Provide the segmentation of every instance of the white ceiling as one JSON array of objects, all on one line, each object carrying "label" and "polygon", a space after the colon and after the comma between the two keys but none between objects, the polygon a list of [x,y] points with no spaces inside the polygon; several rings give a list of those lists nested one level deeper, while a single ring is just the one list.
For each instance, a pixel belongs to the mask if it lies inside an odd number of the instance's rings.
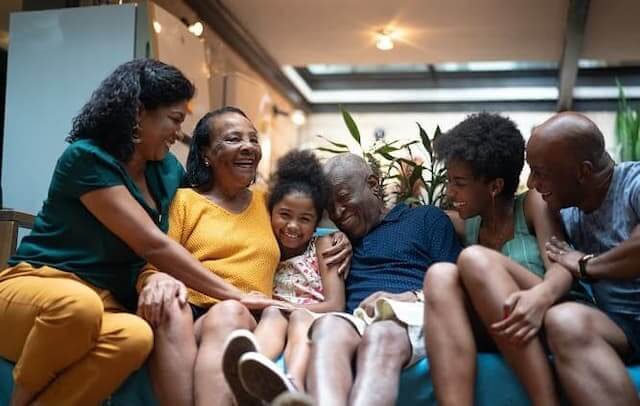
[{"label": "white ceiling", "polygon": [[[559,61],[562,51],[569,0],[220,0],[279,64],[299,66],[311,64],[372,64],[427,63],[504,60]],[[610,62],[640,60],[640,0],[592,0],[585,32],[583,58],[606,60]],[[393,25],[403,37],[392,51],[383,52],[376,49],[373,41],[375,30]]]}]

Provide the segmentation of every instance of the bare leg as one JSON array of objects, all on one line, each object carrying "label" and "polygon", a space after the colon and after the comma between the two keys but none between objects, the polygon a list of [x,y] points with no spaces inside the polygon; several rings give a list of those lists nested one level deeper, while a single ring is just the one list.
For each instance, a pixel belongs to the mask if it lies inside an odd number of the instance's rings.
[{"label": "bare leg", "polygon": [[[516,291],[532,287],[541,282],[539,278],[520,265],[494,250],[479,246],[473,246],[463,250],[459,257],[458,264],[461,279],[475,309],[486,327],[504,318],[503,303],[510,294]],[[519,378],[534,405],[558,405],[559,401],[551,368],[539,338],[536,337],[524,344],[514,344],[503,336],[492,334],[494,341],[509,364]]]},{"label": "bare leg", "polygon": [[270,359],[275,360],[279,357],[283,350],[285,345],[286,334],[288,322],[287,318],[283,315],[281,310],[275,307],[269,307],[263,310],[258,324],[254,331],[259,347],[261,353]]},{"label": "bare leg", "polygon": [[222,369],[222,355],[224,343],[227,337],[233,330],[242,328],[250,330],[254,329],[256,325],[255,320],[248,310],[239,301],[227,300],[214,306],[201,318],[195,323],[196,336],[200,344],[195,363],[195,397],[196,405],[209,405],[228,406],[233,404],[234,400],[223,374]]},{"label": "bare leg", "polygon": [[438,263],[431,266],[427,271],[424,284],[424,289],[426,301],[425,310],[425,335],[431,373],[438,405],[469,406],[473,405],[474,387],[476,371],[476,359],[477,351],[474,335],[465,304],[467,299],[460,280],[457,266],[449,263]]},{"label": "bare leg", "polygon": [[640,405],[636,391],[621,360],[620,355],[628,354],[630,350],[626,337],[622,330],[601,311],[578,303],[563,303],[551,308],[544,319],[548,342],[554,355],[559,378],[572,405]]},{"label": "bare leg", "polygon": [[350,405],[393,405],[396,400],[398,390],[400,374],[403,367],[409,360],[411,355],[411,346],[406,328],[395,321],[380,321],[367,327],[358,350],[356,373],[356,380],[351,394]]},{"label": "bare leg", "polygon": [[194,405],[194,368],[197,350],[193,327],[193,319],[191,308],[187,305],[180,307],[178,301],[174,300],[170,308],[166,309],[168,316],[161,325],[154,330],[154,349],[149,360],[150,372],[155,392],[161,405]]},{"label": "bare leg", "polygon": [[318,406],[346,406],[353,381],[352,362],[357,347],[361,340],[360,336],[352,325],[344,319],[337,316],[328,315],[316,321],[312,327],[312,339],[310,360],[306,382],[309,392],[316,400]]},{"label": "bare leg", "polygon": [[289,324],[287,332],[287,342],[284,355],[288,373],[294,384],[299,390],[304,391],[305,387],[305,380],[310,351],[310,347],[308,337],[308,332],[309,328],[313,322],[313,316],[305,310],[296,310],[289,315]]}]

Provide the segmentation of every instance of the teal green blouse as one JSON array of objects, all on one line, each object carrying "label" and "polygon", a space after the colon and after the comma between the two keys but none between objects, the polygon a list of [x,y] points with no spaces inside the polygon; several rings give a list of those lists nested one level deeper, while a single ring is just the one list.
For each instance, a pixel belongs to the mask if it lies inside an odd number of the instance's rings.
[{"label": "teal green blouse", "polygon": [[[515,221],[514,230],[514,237],[503,245],[501,252],[505,255],[540,277],[544,279],[545,267],[539,249],[536,236],[530,233],[527,223],[524,211],[524,202],[527,194],[526,192],[515,197],[514,206],[514,217]],[[465,246],[477,244],[481,220],[480,215],[472,218],[465,220]],[[574,281],[571,291],[567,294],[566,299],[592,302],[591,297],[584,288],[578,281]]]},{"label": "teal green blouse", "polygon": [[[503,245],[501,252],[505,255],[526,268],[543,279],[545,268],[540,253],[536,237],[529,231],[524,212],[524,202],[526,193],[515,196],[514,207],[514,237]],[[469,219],[465,220],[465,245],[470,245],[477,244],[481,220],[480,216],[476,216]]]},{"label": "teal green blouse", "polygon": [[145,201],[141,192],[133,180],[127,173],[122,163],[101,148],[93,140],[79,140],[69,145],[57,162],[50,185],[47,198],[36,218],[32,232],[24,237],[15,255],[10,259],[9,264],[14,265],[23,261],[36,266],[46,265],[64,271],[71,272],[93,285],[110,291],[121,304],[131,310],[135,310],[137,299],[135,285],[138,274],[145,260],[137,255],[120,239],[110,231],[90,213],[80,201],[81,196],[91,191],[118,185],[124,185],[163,232],[167,232],[169,207],[185,171],[177,160],[170,152],[162,161],[148,162],[145,174],[149,190],[156,202],[158,209],[151,208]]}]

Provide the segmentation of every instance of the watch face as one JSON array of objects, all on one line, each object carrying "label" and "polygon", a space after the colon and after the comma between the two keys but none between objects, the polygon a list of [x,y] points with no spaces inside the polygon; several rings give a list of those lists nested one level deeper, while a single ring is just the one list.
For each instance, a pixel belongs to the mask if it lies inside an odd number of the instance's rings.
[{"label": "watch face", "polygon": [[594,256],[593,254],[588,254],[579,259],[578,263],[579,267],[580,278],[583,279],[588,279],[589,277],[586,270],[586,266],[589,260],[590,260],[595,257]]}]

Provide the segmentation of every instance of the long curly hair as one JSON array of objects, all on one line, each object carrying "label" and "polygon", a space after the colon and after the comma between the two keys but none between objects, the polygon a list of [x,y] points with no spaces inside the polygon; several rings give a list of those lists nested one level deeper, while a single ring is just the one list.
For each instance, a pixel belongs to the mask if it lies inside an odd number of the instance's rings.
[{"label": "long curly hair", "polygon": [[66,140],[71,143],[80,139],[93,139],[105,150],[121,161],[128,162],[135,148],[132,139],[137,123],[137,117],[140,107],[151,110],[192,99],[196,88],[177,68],[153,59],[137,59],[118,66],[98,87],[73,121],[73,127]]},{"label": "long curly hair", "polygon": [[326,207],[328,201],[329,185],[323,171],[323,167],[313,152],[309,150],[292,150],[283,156],[278,160],[276,173],[272,177],[270,184],[268,202],[268,208],[271,213],[275,205],[290,193],[298,192],[310,197],[313,202],[317,217],[317,222],[319,222]]},{"label": "long curly hair", "polygon": [[519,177],[524,165],[525,142],[521,133],[514,122],[508,118],[495,113],[481,112],[469,116],[450,130],[442,135],[435,141],[434,148],[437,158],[445,163],[454,160],[460,160],[466,162],[470,165],[475,177],[489,181],[499,178],[504,178],[503,196],[512,197],[516,192],[519,182]]},{"label": "long curly hair", "polygon": [[200,119],[196,125],[192,135],[192,139],[188,155],[186,166],[186,172],[184,182],[184,186],[195,188],[211,184],[213,177],[213,169],[205,164],[204,155],[204,151],[211,146],[212,139],[216,136],[213,132],[213,120],[226,113],[237,113],[248,119],[247,115],[241,109],[231,106],[226,106],[207,113]]}]

